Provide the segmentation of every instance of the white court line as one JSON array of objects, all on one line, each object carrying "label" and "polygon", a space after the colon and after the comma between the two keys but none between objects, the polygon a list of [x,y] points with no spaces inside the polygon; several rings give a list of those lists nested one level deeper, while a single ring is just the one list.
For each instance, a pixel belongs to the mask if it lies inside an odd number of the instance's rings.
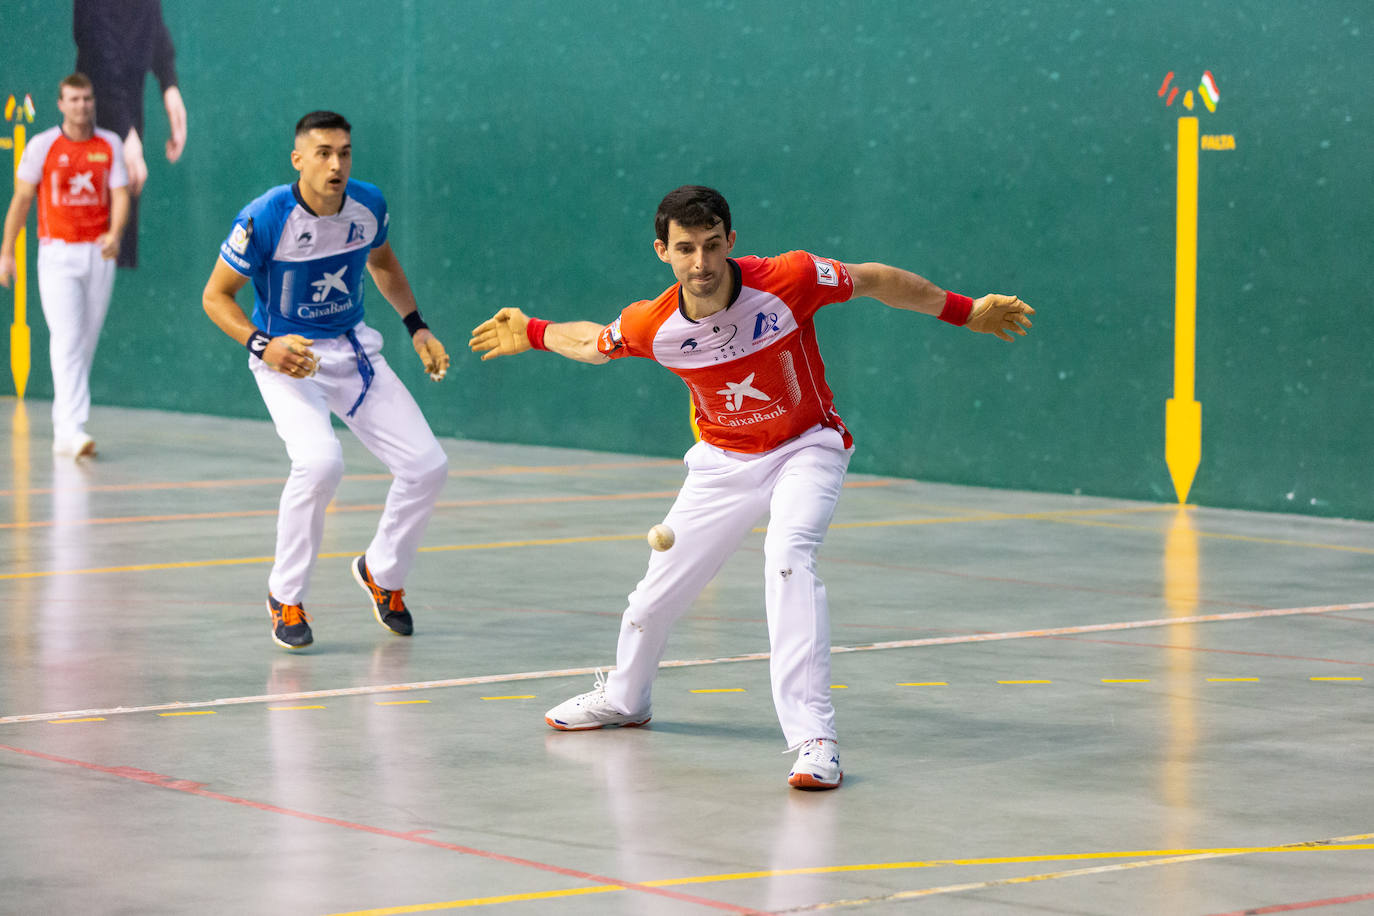
[{"label": "white court line", "polygon": [[[16,715],[0,717],[0,725],[72,718],[187,709],[350,696],[590,675],[598,671],[597,666],[479,676],[387,685],[378,685],[152,705]],[[994,633],[981,633],[832,647],[832,654],[1061,636],[1193,624],[1374,609],[1374,602],[1249,611]],[[769,658],[769,653],[752,653],[727,657],[662,661],[659,668],[680,668],[765,660]]]}]

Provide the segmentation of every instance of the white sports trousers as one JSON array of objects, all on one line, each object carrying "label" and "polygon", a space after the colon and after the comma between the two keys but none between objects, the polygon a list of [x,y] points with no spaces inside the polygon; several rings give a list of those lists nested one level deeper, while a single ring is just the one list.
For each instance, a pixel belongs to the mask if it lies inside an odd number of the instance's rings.
[{"label": "white sports trousers", "polygon": [[813,738],[836,738],[830,691],[830,623],[825,587],[815,572],[815,558],[834,513],[852,451],[845,449],[839,432],[819,426],[768,452],[756,455],[729,452],[700,441],[686,453],[687,478],[664,521],[677,535],[673,548],[652,554],[646,574],[631,594],[619,635],[616,669],[607,677],[607,699],[625,714],[650,709],[651,690],[671,629],[764,514],[770,515],[764,546],[764,593],[771,651],[770,674],[775,708],[789,749]]},{"label": "white sports trousers", "polygon": [[41,306],[49,332],[49,351],[53,385],[52,419],[55,442],[69,441],[84,433],[90,412],[89,379],[99,338],[109,308],[117,262],[102,257],[100,244],[93,242],[70,243],[60,240],[42,240],[38,246],[37,273]]},{"label": "white sports trousers", "polygon": [[447,458],[411,394],[381,355],[382,335],[361,322],[353,329],[376,373],[365,398],[353,417],[347,416],[363,386],[352,344],[345,336],[316,340],[310,346],[318,360],[318,372],[308,379],[297,379],[276,372],[251,355],[249,362],[263,398],[291,461],[291,471],[280,500],[274,565],[269,577],[269,591],[279,602],[302,605],[308,593],[310,574],[321,545],[325,512],[344,473],[342,447],[329,418],[336,413],[371,453],[384,463],[394,478],[375,534],[365,553],[368,570],[379,586],[392,590],[402,588],[447,476]]}]

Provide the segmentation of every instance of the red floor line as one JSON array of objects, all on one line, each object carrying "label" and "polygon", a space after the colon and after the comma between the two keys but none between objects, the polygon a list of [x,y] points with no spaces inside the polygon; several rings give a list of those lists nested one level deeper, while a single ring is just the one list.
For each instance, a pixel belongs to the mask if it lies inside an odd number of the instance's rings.
[{"label": "red floor line", "polygon": [[1366,901],[1374,901],[1374,893],[1367,893],[1342,897],[1267,906],[1216,914],[1210,914],[1210,916],[1260,916],[1267,914],[1297,911],[1319,907]]},{"label": "red floor line", "polygon": [[1340,620],[1365,624],[1370,625],[1374,625],[1374,619],[1353,617],[1343,615],[1333,614],[1326,619]]},{"label": "red floor line", "polygon": [[433,839],[419,835],[420,831],[401,832],[280,807],[270,804],[218,793],[205,788],[205,784],[172,777],[128,766],[112,767],[1,744],[1,750],[64,765],[74,766],[116,777],[266,812],[381,836],[561,875],[598,884],[613,885],[626,889],[734,913],[764,916],[759,910],[578,870]]}]

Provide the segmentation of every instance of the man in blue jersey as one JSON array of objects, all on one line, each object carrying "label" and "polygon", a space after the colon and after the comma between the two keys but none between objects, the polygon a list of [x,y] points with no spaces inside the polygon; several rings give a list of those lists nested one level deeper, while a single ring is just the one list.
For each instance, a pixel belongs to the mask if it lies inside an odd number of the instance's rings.
[{"label": "man in blue jersey", "polygon": [[[352,560],[352,575],[367,593],[376,620],[396,635],[411,636],[414,622],[405,604],[403,585],[447,475],[447,458],[410,393],[381,355],[382,336],[363,322],[363,268],[402,319],[426,371],[435,382],[443,378],[450,361],[445,349],[422,321],[410,284],[387,238],[389,213],[378,187],[351,179],[351,124],[337,113],[316,110],[298,121],[290,162],[301,175],[296,183],[271,189],[239,212],[203,292],[203,306],[214,324],[249,350],[249,365],[292,463],[280,503],[275,560],[267,585],[273,640],[287,649],[303,648],[314,640],[303,605],[322,536],[324,513],[343,475],[342,448],[330,421],[333,412],[395,476],[378,528],[365,553]],[[251,322],[234,297],[251,279],[255,293]]]}]

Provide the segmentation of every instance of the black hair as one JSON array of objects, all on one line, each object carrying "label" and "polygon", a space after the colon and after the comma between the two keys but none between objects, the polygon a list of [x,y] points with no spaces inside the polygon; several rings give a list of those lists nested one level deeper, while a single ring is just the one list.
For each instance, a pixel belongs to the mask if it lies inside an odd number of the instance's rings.
[{"label": "black hair", "polygon": [[721,193],[709,187],[688,185],[680,187],[668,193],[660,203],[655,216],[655,235],[660,241],[667,242],[670,222],[675,221],[685,228],[698,229],[714,227],[717,223],[723,222],[724,233],[727,238],[731,230],[731,217],[728,204]]},{"label": "black hair", "polygon": [[328,130],[339,129],[351,134],[351,124],[340,114],[330,111],[319,110],[310,112],[299,119],[296,125],[295,136],[299,137],[315,129]]}]

